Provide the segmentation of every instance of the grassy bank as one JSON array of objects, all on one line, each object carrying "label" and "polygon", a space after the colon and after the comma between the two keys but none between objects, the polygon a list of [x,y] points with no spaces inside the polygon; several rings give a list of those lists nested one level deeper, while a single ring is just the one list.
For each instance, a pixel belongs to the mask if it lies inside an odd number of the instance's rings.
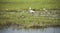
[{"label": "grassy bank", "polygon": [[[14,12],[0,12],[0,28],[2,26],[2,27],[5,27],[5,26],[18,26],[23,28],[23,27],[33,27],[33,26],[35,27],[35,26],[38,27],[39,26],[39,27],[42,26],[42,27],[46,26],[47,27],[47,26],[57,26],[60,25],[60,17],[59,16],[60,15],[60,12],[58,12],[58,11],[60,11],[60,10],[54,10],[54,11],[57,11],[57,12],[56,12],[57,14],[55,14],[55,15],[58,15],[56,17],[53,17],[53,16],[49,16],[49,14],[45,14],[48,15],[48,16],[40,16],[40,14],[39,13],[44,11],[36,11],[36,13],[33,13],[33,14],[29,13],[28,11],[19,11],[19,12],[15,12],[15,11]],[[50,15],[54,15],[52,12],[53,12],[52,10]],[[44,13],[43,15],[45,15]],[[57,12],[58,12],[58,13]]]},{"label": "grassy bank", "polygon": [[[57,25],[60,25],[60,16],[59,15],[60,15],[60,12],[59,12],[60,10],[56,10],[56,9],[60,9],[60,0],[0,0],[0,27],[5,27],[5,26],[33,27],[34,26],[38,27],[38,26],[57,26]],[[56,14],[53,13],[53,12],[51,12],[51,14],[47,14],[46,13],[42,15],[48,15],[48,16],[42,16],[40,15],[40,12],[43,12],[44,10],[43,11],[39,9],[43,9],[44,8],[48,10],[49,13],[50,11],[57,11]],[[28,9],[29,7],[32,7],[32,9],[35,9],[35,10],[40,10],[35,12],[37,12],[32,14],[28,12]],[[49,15],[58,15],[55,17]],[[55,10],[53,10],[54,8]],[[10,11],[9,13],[8,11]],[[50,10],[49,10],[50,9]],[[52,10],[51,9],[52,9]],[[3,12],[2,11],[3,11]],[[7,12],[6,12],[7,11]]]}]

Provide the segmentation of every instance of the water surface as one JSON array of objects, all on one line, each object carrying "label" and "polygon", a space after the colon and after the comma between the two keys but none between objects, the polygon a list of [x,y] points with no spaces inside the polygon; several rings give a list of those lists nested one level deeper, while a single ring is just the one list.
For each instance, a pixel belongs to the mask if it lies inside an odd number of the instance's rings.
[{"label": "water surface", "polygon": [[0,33],[60,33],[60,28],[58,27],[52,28],[54,27],[48,27],[50,28],[38,29],[15,29],[9,28],[0,30]]}]

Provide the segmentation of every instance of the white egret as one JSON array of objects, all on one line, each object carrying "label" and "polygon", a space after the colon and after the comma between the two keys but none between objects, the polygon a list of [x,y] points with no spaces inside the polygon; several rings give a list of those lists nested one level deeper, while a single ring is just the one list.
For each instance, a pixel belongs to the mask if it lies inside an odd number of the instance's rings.
[{"label": "white egret", "polygon": [[36,12],[32,10],[30,6],[29,8],[29,12],[32,13]]}]

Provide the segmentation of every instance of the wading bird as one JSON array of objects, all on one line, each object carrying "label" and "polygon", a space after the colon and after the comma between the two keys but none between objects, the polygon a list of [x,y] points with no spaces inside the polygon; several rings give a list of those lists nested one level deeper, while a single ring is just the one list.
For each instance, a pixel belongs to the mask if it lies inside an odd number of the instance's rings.
[{"label": "wading bird", "polygon": [[29,12],[32,13],[36,12],[32,10],[30,6],[29,8]]}]

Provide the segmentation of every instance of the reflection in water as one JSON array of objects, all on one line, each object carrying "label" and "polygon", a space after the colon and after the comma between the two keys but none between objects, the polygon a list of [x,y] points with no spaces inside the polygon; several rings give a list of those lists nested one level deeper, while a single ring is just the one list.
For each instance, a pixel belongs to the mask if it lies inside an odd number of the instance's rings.
[{"label": "reflection in water", "polygon": [[0,33],[60,33],[60,28],[58,27],[54,28],[50,27],[49,28],[39,29],[18,29],[20,30],[16,29],[13,29],[11,28],[0,30]]}]

